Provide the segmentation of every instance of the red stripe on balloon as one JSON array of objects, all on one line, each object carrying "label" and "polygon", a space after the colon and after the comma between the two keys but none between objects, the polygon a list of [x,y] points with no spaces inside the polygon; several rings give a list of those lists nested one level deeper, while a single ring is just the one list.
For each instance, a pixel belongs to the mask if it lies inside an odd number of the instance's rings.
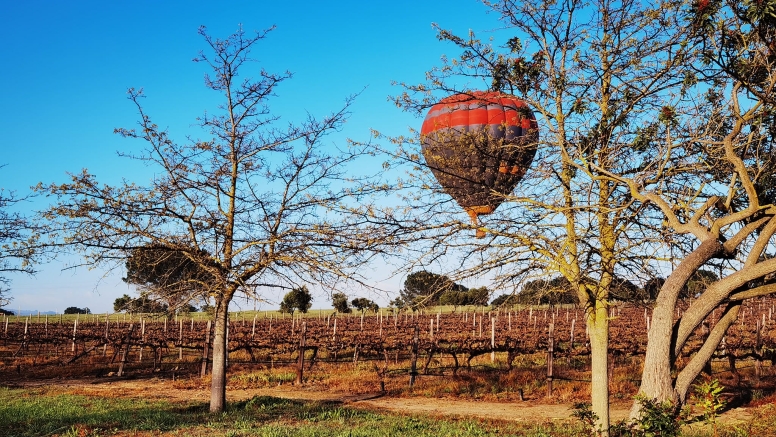
[{"label": "red stripe on balloon", "polygon": [[470,109],[467,111],[459,111],[467,113],[468,117],[468,124],[474,125],[475,124],[479,125],[486,124],[490,124],[488,107],[484,106],[481,106],[476,109]]},{"label": "red stripe on balloon", "polygon": [[539,126],[534,118],[524,118],[519,109],[528,107],[525,103],[517,99],[504,96],[494,92],[482,93],[475,92],[471,95],[460,94],[448,97],[432,107],[422,125],[421,134],[425,135],[438,130],[473,125],[496,125],[519,126],[525,129],[535,128]]},{"label": "red stripe on balloon", "polygon": [[490,104],[488,106],[488,124],[494,124],[498,125],[502,124],[506,122],[506,117],[503,109],[500,105]]}]

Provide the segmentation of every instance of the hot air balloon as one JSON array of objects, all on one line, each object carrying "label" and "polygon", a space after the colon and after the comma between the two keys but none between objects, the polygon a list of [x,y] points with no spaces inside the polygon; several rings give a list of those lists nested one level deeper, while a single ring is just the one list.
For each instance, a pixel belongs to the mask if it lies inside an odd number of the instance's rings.
[{"label": "hot air balloon", "polygon": [[[515,97],[497,92],[477,92],[449,96],[431,107],[423,123],[421,130],[422,151],[427,164],[442,187],[469,215],[474,225],[478,226],[478,216],[492,213],[516,187],[530,165],[536,152],[538,127],[535,117],[526,103]],[[478,227],[476,237],[481,238],[485,236],[485,231]]]}]

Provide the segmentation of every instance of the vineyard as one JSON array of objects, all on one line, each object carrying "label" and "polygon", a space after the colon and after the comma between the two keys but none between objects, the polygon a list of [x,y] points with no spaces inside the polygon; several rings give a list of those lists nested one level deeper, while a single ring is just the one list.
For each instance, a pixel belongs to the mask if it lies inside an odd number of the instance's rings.
[{"label": "vineyard", "polygon": [[[469,308],[452,312],[430,311],[394,314],[383,311],[366,315],[313,313],[281,316],[276,313],[232,313],[228,333],[228,364],[251,368],[292,367],[300,379],[318,363],[355,363],[369,360],[379,369],[408,375],[411,384],[418,375],[456,374],[462,370],[477,371],[485,362],[509,372],[514,367],[518,357],[539,354],[545,358],[548,391],[552,389],[553,363],[586,361],[590,354],[582,309],[570,307],[527,307],[506,309]],[[161,320],[139,315],[114,315],[82,315],[72,321],[56,317],[6,317],[0,326],[0,377],[6,380],[47,374],[50,369],[94,376],[107,376],[149,372],[175,372],[179,374],[204,375],[209,371],[212,331],[211,322],[186,318]],[[766,360],[772,363],[776,342],[773,317],[776,300],[765,298],[749,302],[714,356],[736,375],[738,362],[752,363],[758,377]],[[636,359],[645,352],[650,310],[644,306],[618,305],[611,308],[611,332],[610,351],[613,365]],[[713,314],[696,332],[696,339],[706,336],[719,314]],[[701,343],[690,342],[683,354],[690,355]]]}]

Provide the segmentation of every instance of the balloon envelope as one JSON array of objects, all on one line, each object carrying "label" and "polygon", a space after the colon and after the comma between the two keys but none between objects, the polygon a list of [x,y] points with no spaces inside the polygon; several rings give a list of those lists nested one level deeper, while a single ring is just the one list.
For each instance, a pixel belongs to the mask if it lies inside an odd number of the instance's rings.
[{"label": "balloon envelope", "polygon": [[[495,92],[475,92],[467,94],[457,94],[444,99],[430,109],[421,128],[422,151],[427,164],[444,190],[472,217],[472,221],[476,224],[477,216],[493,212],[515,188],[530,165],[536,152],[538,133],[538,126],[531,110],[525,103],[516,97]],[[484,236],[484,232],[478,231],[478,237]]]}]

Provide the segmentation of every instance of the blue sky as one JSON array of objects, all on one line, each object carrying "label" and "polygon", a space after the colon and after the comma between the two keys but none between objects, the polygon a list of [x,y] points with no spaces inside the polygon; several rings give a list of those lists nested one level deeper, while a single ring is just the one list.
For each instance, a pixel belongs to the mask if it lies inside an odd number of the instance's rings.
[{"label": "blue sky", "polygon": [[[248,31],[277,27],[254,53],[263,68],[273,72],[291,71],[295,76],[278,90],[278,98],[272,102],[273,111],[288,121],[301,120],[307,112],[320,116],[339,107],[347,95],[364,90],[352,108],[353,113],[343,132],[328,140],[344,145],[345,139],[368,140],[370,127],[391,135],[406,133],[409,126],[419,128],[420,120],[395,108],[386,98],[401,91],[390,81],[422,82],[426,70],[437,64],[441,55],[455,53],[453,46],[437,41],[432,22],[463,35],[471,28],[484,38],[500,26],[497,17],[475,0],[458,0],[442,2],[388,1],[277,2],[125,1],[29,1],[5,3],[0,19],[0,57],[4,62],[0,74],[0,165],[0,187],[25,195],[37,183],[65,182],[68,173],[87,168],[102,182],[115,183],[123,178],[141,184],[149,179],[151,170],[117,155],[117,151],[129,152],[143,145],[112,134],[115,127],[133,127],[137,117],[135,107],[125,98],[128,87],[144,88],[146,110],[160,126],[168,128],[173,136],[184,139],[196,117],[208,109],[215,110],[217,96],[203,87],[204,66],[191,61],[205,45],[196,30],[205,24],[213,36],[226,37],[241,25]],[[111,311],[114,298],[133,291],[119,280],[123,272],[80,269],[62,271],[73,259],[61,258],[41,266],[36,277],[12,276],[10,308],[61,312],[66,306],[87,306],[95,312]],[[322,295],[314,303],[315,308],[329,306]],[[24,205],[31,210],[46,205],[38,201]],[[398,290],[401,279],[392,279],[386,284]],[[374,275],[377,282],[386,273],[377,268]]]}]

